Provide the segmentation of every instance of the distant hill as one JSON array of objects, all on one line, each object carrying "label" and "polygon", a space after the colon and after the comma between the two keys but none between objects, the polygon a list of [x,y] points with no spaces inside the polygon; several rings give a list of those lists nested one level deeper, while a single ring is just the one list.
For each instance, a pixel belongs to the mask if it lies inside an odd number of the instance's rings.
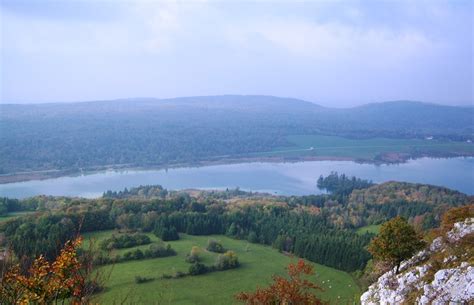
[{"label": "distant hill", "polygon": [[303,100],[265,96],[250,96],[226,95],[222,96],[188,97],[169,99],[142,98],[72,103],[31,104],[27,105],[1,104],[0,110],[0,173],[9,173],[21,171],[58,169],[63,170],[115,165],[134,166],[161,165],[193,162],[232,156],[244,156],[251,153],[265,152],[290,145],[287,137],[293,135],[331,135],[353,138],[389,137],[406,139],[433,136],[437,138],[458,141],[472,140],[474,132],[474,107],[455,107],[404,101],[372,104],[346,109],[327,108]]},{"label": "distant hill", "polygon": [[331,111],[333,120],[338,121],[343,120],[355,127],[371,129],[378,127],[379,132],[391,134],[396,133],[418,135],[449,135],[468,135],[473,133],[474,111],[472,107],[457,107],[407,101],[394,101],[389,102],[369,104],[353,108]]}]

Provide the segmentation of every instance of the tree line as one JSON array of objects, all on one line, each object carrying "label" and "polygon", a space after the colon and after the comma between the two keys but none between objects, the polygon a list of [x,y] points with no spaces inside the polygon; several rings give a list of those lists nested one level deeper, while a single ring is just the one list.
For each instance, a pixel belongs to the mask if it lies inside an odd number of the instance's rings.
[{"label": "tree line", "polygon": [[[303,196],[265,196],[237,191],[239,199],[255,201],[250,205],[237,205],[220,198],[229,198],[225,190],[221,196],[215,192],[202,192],[197,198],[181,192],[168,192],[164,198],[161,187],[146,186],[132,191],[134,195],[129,197],[130,191],[119,194],[96,199],[38,196],[26,200],[4,199],[10,206],[39,210],[36,216],[25,216],[0,223],[0,228],[7,242],[18,257],[37,257],[42,254],[48,259],[56,257],[61,245],[79,233],[114,229],[153,233],[164,241],[179,239],[179,233],[194,235],[224,234],[231,237],[265,245],[270,245],[281,251],[291,253],[309,260],[347,271],[362,269],[371,256],[365,249],[372,234],[356,235],[355,228],[370,224],[379,224],[396,216],[402,216],[419,229],[430,229],[439,223],[439,215],[450,206],[467,204],[470,198],[462,193],[449,192],[430,186],[422,187],[402,183],[389,186],[396,191],[381,204],[372,201],[372,197],[378,198],[379,194],[388,188],[385,184],[363,189],[356,189],[348,196],[341,197],[337,194],[330,194]],[[426,192],[425,197],[418,196],[419,191]],[[399,196],[403,191],[411,196]],[[426,198],[421,202],[416,202],[416,198]]]}]

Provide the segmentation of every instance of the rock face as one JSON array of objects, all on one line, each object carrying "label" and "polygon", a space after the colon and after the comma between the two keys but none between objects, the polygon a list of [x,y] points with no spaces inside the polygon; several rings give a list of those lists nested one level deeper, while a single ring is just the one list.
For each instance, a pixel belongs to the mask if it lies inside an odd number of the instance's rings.
[{"label": "rock face", "polygon": [[445,236],[436,238],[427,250],[421,251],[413,257],[400,265],[400,274],[395,274],[395,270],[391,270],[380,277],[361,297],[361,303],[365,305],[412,304],[431,304],[435,305],[454,304],[474,304],[474,268],[468,261],[472,262],[472,258],[462,242],[474,233],[474,218],[469,218],[462,222],[458,222]]}]

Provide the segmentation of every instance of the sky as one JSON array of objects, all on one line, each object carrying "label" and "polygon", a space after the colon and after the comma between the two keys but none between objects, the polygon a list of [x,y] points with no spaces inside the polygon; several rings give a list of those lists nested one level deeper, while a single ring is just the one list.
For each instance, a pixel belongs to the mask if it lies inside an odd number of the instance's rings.
[{"label": "sky", "polygon": [[473,105],[473,38],[474,1],[467,0],[317,1],[140,1],[70,0],[66,1],[28,0],[0,0],[0,103],[65,102],[140,97],[164,98],[186,96],[232,94],[258,94],[298,98],[333,107],[347,107],[367,103],[394,100],[412,100],[451,105]]}]

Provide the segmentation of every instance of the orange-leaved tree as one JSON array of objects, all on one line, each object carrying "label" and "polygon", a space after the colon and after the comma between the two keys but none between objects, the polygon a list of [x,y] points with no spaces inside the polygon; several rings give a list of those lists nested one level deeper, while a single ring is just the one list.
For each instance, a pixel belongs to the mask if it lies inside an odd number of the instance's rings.
[{"label": "orange-leaved tree", "polygon": [[73,304],[80,304],[84,303],[85,291],[87,291],[87,279],[88,273],[79,259],[77,252],[82,240],[80,237],[72,241],[68,241],[53,262],[49,262],[42,256],[38,257],[33,263],[26,274],[21,273],[20,265],[16,265],[9,269],[4,275],[0,284],[0,304],[56,304],[67,299]]},{"label": "orange-leaved tree", "polygon": [[319,286],[305,278],[306,276],[314,274],[313,267],[300,258],[296,264],[290,263],[287,268],[288,278],[279,276],[274,276],[273,278],[274,282],[268,287],[264,288],[259,288],[254,292],[249,293],[243,292],[236,295],[236,299],[243,302],[248,305],[315,305],[326,304],[313,293],[318,290],[323,290]]}]

